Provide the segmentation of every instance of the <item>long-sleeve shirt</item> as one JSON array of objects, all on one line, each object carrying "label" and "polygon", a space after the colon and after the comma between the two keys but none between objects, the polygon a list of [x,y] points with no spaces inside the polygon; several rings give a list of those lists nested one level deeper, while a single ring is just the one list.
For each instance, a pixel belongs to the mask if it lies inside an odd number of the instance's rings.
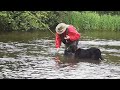
[{"label": "long-sleeve shirt", "polygon": [[[71,38],[68,40],[72,41],[75,41],[80,39],[81,35],[81,34],[77,32],[76,28],[74,26],[70,25],[71,26],[68,26],[67,30],[68,28],[68,34],[67,35]],[[55,44],[56,48],[60,48],[62,40],[61,39],[59,34],[57,33],[56,32]],[[65,31],[63,34],[65,35]]]}]

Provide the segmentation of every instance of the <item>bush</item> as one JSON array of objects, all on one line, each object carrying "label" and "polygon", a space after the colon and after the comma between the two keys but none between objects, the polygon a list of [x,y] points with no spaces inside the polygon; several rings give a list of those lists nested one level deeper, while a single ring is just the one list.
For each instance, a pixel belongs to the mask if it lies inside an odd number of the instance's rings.
[{"label": "bush", "polygon": [[37,30],[45,30],[49,28],[53,28],[54,29],[57,24],[61,21],[60,16],[61,18],[61,14],[62,16],[64,12],[56,11],[1,11],[0,14],[0,30],[3,31],[22,31]]}]

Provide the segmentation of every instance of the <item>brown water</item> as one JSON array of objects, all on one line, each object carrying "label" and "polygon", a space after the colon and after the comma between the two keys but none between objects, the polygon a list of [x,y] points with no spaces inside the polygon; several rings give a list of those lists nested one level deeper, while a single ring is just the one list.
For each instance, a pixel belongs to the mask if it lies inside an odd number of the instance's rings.
[{"label": "brown water", "polygon": [[104,59],[103,61],[85,60],[75,60],[73,56],[68,57],[64,57],[63,55],[64,49],[64,45],[61,46],[59,54],[55,55],[55,50],[56,52],[54,41],[54,36],[53,36],[49,33],[44,32],[34,33],[27,33],[29,32],[23,33],[18,33],[12,32],[14,33],[1,33],[0,36],[0,78],[3,79],[9,79],[7,78],[14,79],[120,79],[120,42],[118,39],[104,38],[97,37],[91,38],[91,37],[84,34],[81,35],[83,35],[79,43],[78,47],[85,48],[94,47],[92,46],[99,48],[101,51]]}]

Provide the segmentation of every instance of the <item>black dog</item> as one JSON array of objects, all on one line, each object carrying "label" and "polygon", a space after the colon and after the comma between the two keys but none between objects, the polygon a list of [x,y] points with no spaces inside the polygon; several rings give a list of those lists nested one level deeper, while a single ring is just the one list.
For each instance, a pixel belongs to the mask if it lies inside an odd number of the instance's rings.
[{"label": "black dog", "polygon": [[85,49],[78,48],[75,53],[75,58],[82,59],[86,59],[99,60],[99,59],[103,60],[103,58],[101,56],[101,51],[97,48],[91,47],[93,48]]}]

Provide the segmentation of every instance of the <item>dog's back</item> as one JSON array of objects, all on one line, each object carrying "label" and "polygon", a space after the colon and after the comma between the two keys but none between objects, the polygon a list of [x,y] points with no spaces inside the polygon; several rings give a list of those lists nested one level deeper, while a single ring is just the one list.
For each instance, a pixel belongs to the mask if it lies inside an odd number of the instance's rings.
[{"label": "dog's back", "polygon": [[91,53],[93,59],[97,60],[98,59],[104,60],[102,59],[104,58],[102,58],[100,49],[93,47],[87,50]]},{"label": "dog's back", "polygon": [[103,60],[103,58],[101,56],[101,51],[97,48],[91,47],[93,48],[85,49],[78,48],[75,53],[75,58],[80,58],[78,59],[86,58],[90,59],[99,60],[99,59]]}]

